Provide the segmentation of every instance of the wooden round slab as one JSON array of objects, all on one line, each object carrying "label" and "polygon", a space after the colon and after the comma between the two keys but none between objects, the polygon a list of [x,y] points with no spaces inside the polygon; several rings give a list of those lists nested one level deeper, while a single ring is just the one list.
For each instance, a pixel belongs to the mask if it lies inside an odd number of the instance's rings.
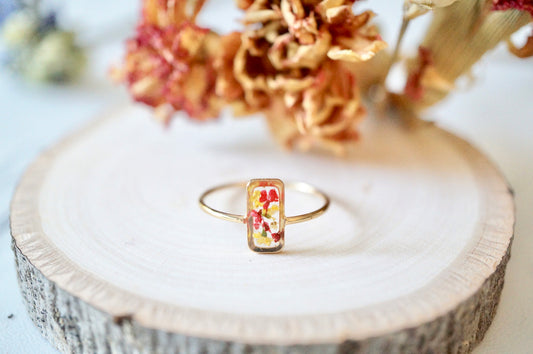
[{"label": "wooden round slab", "polygon": [[[12,202],[11,225],[21,289],[32,320],[55,346],[66,352],[221,352],[225,353],[274,352],[469,352],[482,338],[496,311],[513,233],[514,212],[512,195],[503,177],[482,154],[462,140],[430,124],[406,131],[390,122],[365,121],[362,140],[345,159],[319,154],[290,153],[281,151],[270,138],[263,120],[254,117],[242,120],[226,119],[205,125],[178,118],[168,131],[153,121],[143,108],[127,108],[99,121],[40,156],[23,177]],[[256,254],[248,250],[245,225],[226,222],[202,213],[197,200],[202,191],[214,185],[259,177],[271,177],[309,182],[328,193],[333,201],[329,210],[318,219],[285,228],[286,244],[281,254]],[[243,213],[246,207],[244,189],[216,195],[209,201],[219,209]],[[322,201],[286,191],[286,215],[312,210]]]}]

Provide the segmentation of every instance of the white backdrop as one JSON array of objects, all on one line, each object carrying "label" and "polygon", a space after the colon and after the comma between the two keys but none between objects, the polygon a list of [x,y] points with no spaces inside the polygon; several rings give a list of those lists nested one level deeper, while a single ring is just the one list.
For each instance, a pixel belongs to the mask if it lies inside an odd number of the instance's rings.
[{"label": "white backdrop", "polygon": [[[107,69],[111,63],[120,61],[122,42],[131,32],[138,14],[139,0],[90,0],[61,1],[46,1],[47,6],[54,5],[60,9],[62,23],[79,31],[83,42],[89,45],[90,67],[86,76],[79,84],[64,87],[28,84],[0,68],[0,128],[0,353],[57,353],[41,336],[26,314],[16,281],[13,257],[10,247],[8,220],[9,201],[18,179],[29,162],[44,148],[102,112],[129,101],[124,89],[110,84],[106,77]],[[428,118],[466,138],[487,154],[503,171],[516,193],[517,220],[515,238],[501,303],[494,322],[476,353],[527,353],[533,346],[533,226],[533,85],[533,59],[521,60],[512,57],[501,47],[486,56],[473,72],[476,77],[475,86],[462,89],[427,114]],[[394,42],[403,1],[376,0],[363,2],[358,5],[361,9],[371,8],[379,15],[377,19],[389,44]],[[211,0],[201,18],[202,22],[218,29],[239,28],[236,20],[238,13],[230,0],[220,1]],[[428,18],[419,19],[411,28],[405,48],[413,50],[416,46],[416,39],[423,35],[422,29]],[[402,79],[397,75],[391,84],[398,86]]]}]

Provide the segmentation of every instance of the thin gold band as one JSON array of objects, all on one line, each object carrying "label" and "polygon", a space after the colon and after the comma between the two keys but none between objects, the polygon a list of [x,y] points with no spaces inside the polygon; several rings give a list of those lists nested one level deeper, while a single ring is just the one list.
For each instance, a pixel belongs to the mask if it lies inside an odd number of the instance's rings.
[{"label": "thin gold band", "polygon": [[[319,208],[311,212],[289,217],[285,217],[286,224],[293,224],[310,220],[319,216],[325,212],[328,208],[330,203],[330,199],[327,195],[311,185],[303,182],[289,182],[285,184],[287,188],[295,190],[304,193],[316,195],[320,197],[324,200],[324,204]],[[245,187],[248,182],[237,182],[220,185],[209,189],[202,194],[199,199],[199,206],[207,213],[218,218],[239,223],[246,223],[246,216],[244,215],[234,214],[221,211],[208,206],[205,202],[205,198],[209,195],[217,191],[230,188],[241,187]]]}]

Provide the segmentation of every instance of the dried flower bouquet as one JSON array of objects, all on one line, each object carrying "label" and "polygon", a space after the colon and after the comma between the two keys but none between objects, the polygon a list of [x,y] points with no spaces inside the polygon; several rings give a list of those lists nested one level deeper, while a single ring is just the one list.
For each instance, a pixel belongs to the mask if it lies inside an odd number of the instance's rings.
[{"label": "dried flower bouquet", "polygon": [[[143,10],[135,37],[127,41],[127,51],[124,66],[113,71],[116,78],[126,82],[134,99],[153,107],[158,117],[168,123],[175,112],[184,110],[192,119],[205,120],[216,118],[224,107],[231,105],[236,116],[258,112],[264,113],[274,135],[281,144],[289,148],[309,149],[317,146],[341,154],[348,143],[358,138],[358,125],[365,114],[362,99],[376,84],[382,87],[391,65],[397,60],[401,42],[410,21],[429,11],[434,11],[434,17],[416,58],[408,59],[408,77],[403,94],[387,93],[388,101],[413,111],[432,105],[442,99],[453,89],[455,80],[466,72],[487,51],[533,19],[533,0],[405,0],[403,22],[393,55],[383,51],[387,46],[372,22],[372,11],[354,12],[354,0],[236,0],[236,5],[243,10],[244,31],[222,35],[197,25],[194,21],[206,0],[189,1],[143,0]],[[511,51],[522,58],[533,54],[533,38],[522,48],[510,47]]]}]

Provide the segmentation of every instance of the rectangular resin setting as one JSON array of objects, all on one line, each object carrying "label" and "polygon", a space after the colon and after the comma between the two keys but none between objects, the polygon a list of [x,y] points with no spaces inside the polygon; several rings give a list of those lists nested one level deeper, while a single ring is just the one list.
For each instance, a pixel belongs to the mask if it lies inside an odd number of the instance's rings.
[{"label": "rectangular resin setting", "polygon": [[247,234],[249,247],[252,251],[259,252],[275,252],[281,250],[284,244],[284,228],[285,224],[284,211],[284,186],[282,181],[278,179],[252,179],[247,186]]}]

